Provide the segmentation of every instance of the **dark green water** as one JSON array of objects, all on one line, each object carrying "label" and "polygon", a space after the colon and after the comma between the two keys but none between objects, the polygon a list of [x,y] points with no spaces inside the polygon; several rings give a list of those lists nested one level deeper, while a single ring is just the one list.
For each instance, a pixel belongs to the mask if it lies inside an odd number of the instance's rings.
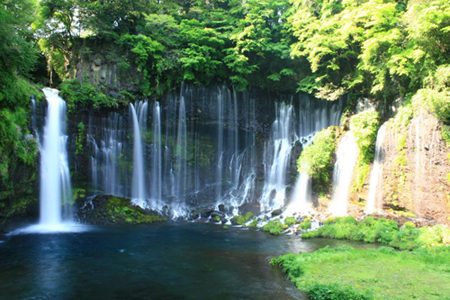
[{"label": "dark green water", "polygon": [[270,266],[268,260],[274,256],[287,253],[310,252],[329,244],[335,246],[343,243],[338,241],[322,239],[305,240],[292,236],[282,236],[274,237],[264,233],[233,228],[226,230],[219,226],[207,224],[166,224],[153,226],[91,227],[91,231],[76,233],[42,234],[25,234],[0,237],[0,299],[303,299],[302,295],[277,267]]}]

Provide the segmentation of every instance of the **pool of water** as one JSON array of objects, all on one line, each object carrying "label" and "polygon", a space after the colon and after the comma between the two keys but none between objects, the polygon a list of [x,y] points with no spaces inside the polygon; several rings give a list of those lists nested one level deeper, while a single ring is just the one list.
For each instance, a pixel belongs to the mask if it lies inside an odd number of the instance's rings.
[{"label": "pool of water", "polygon": [[327,245],[336,246],[345,242],[326,239],[303,240],[294,236],[271,236],[265,233],[237,228],[224,229],[220,226],[209,224],[189,223],[191,224],[166,224],[150,226],[93,226],[84,231],[76,232],[35,234],[28,232],[0,237],[0,294],[2,299],[303,299],[304,297],[277,267],[272,267],[268,262],[271,257],[287,253],[310,252]]}]

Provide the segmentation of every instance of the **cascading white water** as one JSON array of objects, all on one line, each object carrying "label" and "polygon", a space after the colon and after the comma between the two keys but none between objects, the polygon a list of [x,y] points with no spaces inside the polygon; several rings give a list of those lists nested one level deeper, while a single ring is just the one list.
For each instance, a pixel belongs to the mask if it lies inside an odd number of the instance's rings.
[{"label": "cascading white water", "polygon": [[387,122],[379,128],[377,135],[375,151],[375,156],[373,166],[370,177],[369,186],[369,191],[368,198],[365,211],[368,214],[372,214],[376,211],[376,207],[377,199],[382,193],[382,177],[383,155],[383,143],[386,132]]},{"label": "cascading white water", "polygon": [[156,101],[154,105],[153,112],[153,133],[152,156],[152,172],[150,196],[152,201],[151,206],[160,209],[162,206],[162,169],[161,130],[161,115],[159,102]]},{"label": "cascading white water", "polygon": [[180,101],[178,117],[178,121],[177,140],[175,152],[176,160],[176,173],[175,182],[177,201],[172,209],[173,214],[174,218],[185,215],[185,197],[187,185],[187,174],[188,170],[187,161],[187,133],[186,114],[186,110],[184,97],[181,97]]},{"label": "cascading white water", "polygon": [[285,211],[284,215],[292,215],[295,213],[299,213],[303,215],[307,214],[311,212],[311,208],[310,208],[312,196],[311,193],[311,178],[307,174],[303,173],[299,173],[294,189],[293,195],[292,195],[290,203]]},{"label": "cascading white water", "polygon": [[[102,193],[135,198],[137,193],[133,193],[135,178],[144,178],[144,196],[149,206],[160,211],[167,211],[174,218],[186,216],[189,210],[202,206],[215,206],[224,205],[226,214],[236,214],[245,202],[262,201],[264,211],[283,207],[289,199],[290,176],[294,175],[290,154],[298,140],[302,145],[311,140],[315,132],[331,125],[339,125],[343,101],[322,101],[303,95],[283,99],[288,106],[276,101],[275,121],[264,150],[264,156],[259,157],[259,145],[257,141],[257,132],[263,140],[267,132],[265,126],[273,114],[258,114],[256,107],[267,105],[267,109],[272,108],[274,103],[258,94],[232,92],[224,86],[213,89],[200,89],[182,85],[180,95],[170,94],[164,98],[164,107],[154,104],[149,112],[152,124],[149,133],[145,134],[146,123],[138,104],[134,105],[136,117],[130,110],[129,120],[117,113],[110,113],[106,116],[90,115],[87,124],[87,153],[90,157],[89,172],[92,179],[91,188]],[[127,137],[134,128],[126,125],[138,118],[140,133],[133,136],[151,138],[146,145],[141,143],[142,155],[135,155],[138,148]],[[298,180],[298,184],[305,184],[304,188],[299,187],[295,189],[308,192],[309,182]],[[136,168],[130,168],[126,162],[131,160]],[[259,168],[263,157],[265,169]],[[144,176],[132,176],[138,172]],[[298,110],[300,117],[295,119]],[[143,157],[140,164],[138,157]],[[138,171],[142,165],[143,172]]]},{"label": "cascading white water", "polygon": [[133,167],[132,190],[132,197],[134,203],[143,207],[147,205],[145,182],[144,161],[143,148],[142,144],[141,129],[146,124],[147,118],[147,113],[148,101],[143,102],[141,101],[136,104],[136,110],[134,105],[130,102],[130,108],[132,116],[134,136],[134,142]]},{"label": "cascading white water", "polygon": [[86,151],[90,152],[91,188],[95,190],[100,190],[107,194],[119,196],[130,196],[127,192],[128,186],[128,182],[123,182],[123,178],[129,178],[123,172],[121,165],[121,159],[123,152],[124,145],[126,142],[126,132],[123,117],[116,113],[112,113],[107,117],[103,117],[95,122],[91,115],[87,124],[87,146]]},{"label": "cascading white water", "polygon": [[272,126],[271,133],[271,143],[266,145],[264,154],[265,158],[265,184],[260,202],[262,212],[280,208],[284,205],[286,189],[286,172],[290,154],[295,138],[295,131],[293,127],[293,106],[282,103],[279,108],[276,106],[276,119]]},{"label": "cascading white water", "polygon": [[[59,225],[63,220],[63,212],[64,208],[72,203],[71,191],[70,174],[68,164],[66,145],[67,137],[64,133],[65,129],[65,118],[66,104],[59,94],[57,90],[47,89],[43,89],[48,105],[46,120],[43,136],[43,142],[40,148],[41,157],[40,204],[40,224],[47,225]],[[69,214],[65,213],[66,220],[70,218]]]},{"label": "cascading white water", "polygon": [[33,129],[33,133],[38,137],[37,128],[37,118],[36,114],[37,112],[36,105],[36,101],[34,96],[32,96],[31,101],[32,114],[31,119],[31,128]]},{"label": "cascading white water", "polygon": [[223,176],[222,171],[224,163],[223,160],[224,151],[223,147],[224,125],[224,112],[223,95],[221,90],[219,90],[217,101],[217,117],[218,125],[217,134],[218,138],[217,149],[218,162],[216,170],[216,197],[218,198],[215,200],[219,203],[222,199],[222,187],[223,181],[222,183]]},{"label": "cascading white water", "polygon": [[352,132],[348,131],[344,136],[339,144],[337,152],[336,161],[333,174],[333,187],[332,198],[330,203],[329,210],[334,216],[345,216],[347,213],[348,195],[351,184],[358,151],[356,142]]}]

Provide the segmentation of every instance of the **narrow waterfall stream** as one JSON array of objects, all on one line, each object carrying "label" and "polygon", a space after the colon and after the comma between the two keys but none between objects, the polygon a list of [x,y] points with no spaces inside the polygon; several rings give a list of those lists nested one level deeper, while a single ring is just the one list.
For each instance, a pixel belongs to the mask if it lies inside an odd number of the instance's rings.
[{"label": "narrow waterfall stream", "polygon": [[372,170],[370,175],[368,199],[365,210],[367,214],[371,214],[377,211],[377,207],[376,206],[377,200],[382,194],[382,180],[383,152],[383,143],[386,132],[387,122],[379,128],[377,135],[375,150],[375,156]]},{"label": "narrow waterfall stream", "polygon": [[347,214],[348,196],[351,184],[358,152],[357,146],[352,132],[348,131],[344,136],[339,144],[337,152],[337,157],[333,174],[333,190],[329,210],[334,216],[344,216]]},{"label": "narrow waterfall stream", "polygon": [[311,212],[310,203],[311,205],[311,179],[307,174],[303,173],[299,173],[291,200],[286,210],[285,215],[292,215],[296,213],[307,214]]},{"label": "narrow waterfall stream", "polygon": [[143,150],[142,140],[141,133],[141,129],[144,128],[143,124],[146,124],[147,118],[148,101],[143,102],[141,101],[136,103],[136,107],[130,102],[130,108],[132,116],[133,127],[134,135],[134,140],[133,167],[132,190],[132,196],[134,203],[135,203],[141,206],[147,206],[146,190],[145,185],[145,177],[144,168],[145,164]]},{"label": "narrow waterfall stream", "polygon": [[150,206],[159,210],[161,210],[163,205],[162,200],[162,155],[161,132],[161,112],[159,102],[156,101],[153,108],[153,142],[151,146],[152,160],[151,183],[150,195],[151,201]]},{"label": "narrow waterfall stream", "polygon": [[185,101],[184,97],[181,97],[179,106],[178,117],[178,124],[176,144],[175,153],[176,162],[175,169],[175,188],[177,200],[175,204],[172,208],[172,212],[175,218],[181,216],[185,215],[185,200],[187,185],[188,168],[187,159],[187,148],[188,142],[187,129],[186,110]]}]

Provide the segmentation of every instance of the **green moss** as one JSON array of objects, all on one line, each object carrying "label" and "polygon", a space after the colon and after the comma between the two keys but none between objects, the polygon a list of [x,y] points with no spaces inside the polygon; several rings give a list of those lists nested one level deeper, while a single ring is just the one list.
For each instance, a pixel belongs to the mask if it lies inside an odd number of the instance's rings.
[{"label": "green moss", "polygon": [[108,97],[104,94],[100,92],[93,86],[86,82],[80,83],[78,80],[74,79],[73,80],[65,81],[60,85],[60,93],[67,103],[68,109],[68,113],[74,113],[81,110],[82,111],[92,109],[114,109],[118,107],[118,103],[113,97]]},{"label": "green moss", "polygon": [[257,229],[258,227],[258,220],[254,219],[256,220],[254,220],[250,223],[248,227],[251,229]]},{"label": "green moss", "polygon": [[247,212],[245,216],[237,215],[232,217],[232,223],[234,223],[240,225],[244,225],[255,215],[251,212]]},{"label": "green moss", "polygon": [[213,219],[214,222],[220,222],[221,220],[220,216],[215,216]]},{"label": "green moss", "polygon": [[84,151],[84,147],[86,143],[86,135],[84,131],[85,127],[83,122],[79,122],[77,127],[78,131],[75,138],[75,154],[82,154]]},{"label": "green moss", "polygon": [[293,217],[287,217],[284,222],[286,224],[284,225],[290,226],[296,224],[297,224],[300,222]]},{"label": "green moss", "polygon": [[343,246],[333,249],[326,247],[311,253],[287,254],[271,260],[271,265],[283,266],[283,271],[287,273],[290,280],[294,282],[298,288],[307,292],[309,299],[446,299],[450,293],[450,247],[442,247],[429,250],[427,249],[417,250],[413,252],[397,251],[388,247],[381,247],[377,250],[371,249],[354,249],[348,246]]},{"label": "green moss", "polygon": [[277,235],[281,234],[283,230],[284,230],[289,227],[288,226],[283,224],[280,220],[276,219],[278,220],[273,220],[269,221],[265,226],[264,224],[263,228],[262,228],[264,232],[268,232],[273,235]]},{"label": "green moss", "polygon": [[162,222],[166,221],[166,218],[159,215],[153,214],[147,214],[141,207],[133,205],[130,199],[112,196],[110,196],[105,208],[110,220],[114,223],[142,224],[148,224],[158,222]]},{"label": "green moss", "polygon": [[312,223],[309,221],[304,221],[298,226],[303,230],[307,230],[311,228],[312,227]]},{"label": "green moss", "polygon": [[353,183],[353,190],[357,192],[361,190],[368,176],[371,164],[374,158],[375,144],[379,122],[378,112],[374,111],[365,111],[353,116],[350,121],[350,128],[355,138],[356,143],[358,147],[358,154],[357,163],[355,169],[355,179]]},{"label": "green moss", "polygon": [[307,174],[313,178],[313,190],[319,193],[328,193],[331,188],[331,179],[333,167],[333,156],[336,146],[336,139],[339,132],[339,127],[330,127],[317,133],[313,139],[313,143],[304,148],[297,162],[298,171]]}]

